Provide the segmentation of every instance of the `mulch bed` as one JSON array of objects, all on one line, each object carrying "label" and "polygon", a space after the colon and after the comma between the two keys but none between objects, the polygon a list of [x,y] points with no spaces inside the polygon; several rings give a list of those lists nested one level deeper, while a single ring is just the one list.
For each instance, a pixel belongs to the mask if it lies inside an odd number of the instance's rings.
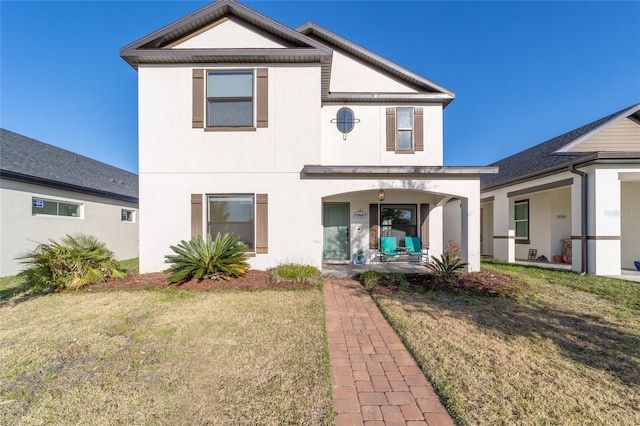
[{"label": "mulch bed", "polygon": [[423,274],[408,274],[407,279],[412,286],[428,290],[435,289],[441,290],[468,291],[488,296],[510,296],[528,290],[529,286],[521,281],[511,276],[505,274],[493,272],[481,271],[482,272],[463,273],[459,274],[457,280],[451,282],[441,283],[435,281],[431,275]]},{"label": "mulch bed", "polygon": [[264,271],[253,270],[249,270],[244,276],[232,279],[215,281],[205,279],[200,281],[192,280],[177,284],[168,282],[169,273],[161,273],[132,274],[121,280],[95,284],[84,287],[83,290],[88,291],[142,290],[175,288],[175,289],[195,291],[217,291],[232,290],[255,291],[270,289],[290,289],[311,288],[311,286],[299,283],[286,281],[277,283],[272,281]]}]

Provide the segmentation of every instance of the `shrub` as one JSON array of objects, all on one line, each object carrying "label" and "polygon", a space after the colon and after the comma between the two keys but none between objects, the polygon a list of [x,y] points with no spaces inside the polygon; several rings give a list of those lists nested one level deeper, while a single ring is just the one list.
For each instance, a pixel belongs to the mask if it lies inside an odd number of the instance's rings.
[{"label": "shrub", "polygon": [[383,273],[371,270],[361,273],[359,279],[360,283],[367,289],[370,289],[376,286],[393,287],[408,287],[409,284],[404,274],[400,273]]},{"label": "shrub", "polygon": [[322,286],[322,272],[315,267],[307,265],[289,264],[284,264],[276,267],[267,269],[266,271],[272,281],[276,282],[289,281],[316,286]]},{"label": "shrub", "polygon": [[239,237],[231,233],[227,233],[223,235],[218,234],[214,241],[208,233],[205,239],[199,236],[189,241],[182,240],[177,246],[169,246],[175,255],[165,255],[165,263],[172,264],[168,270],[173,274],[167,279],[174,283],[186,281],[194,278],[200,281],[205,278],[210,279],[226,279],[243,275],[249,267],[244,253],[248,250],[247,246],[241,243]]},{"label": "shrub", "polygon": [[455,281],[457,278],[457,273],[465,267],[468,263],[463,263],[459,257],[446,251],[441,255],[441,259],[436,258],[435,256],[431,256],[431,261],[427,264],[427,268],[431,271],[437,282]]},{"label": "shrub", "polygon": [[444,253],[449,255],[450,259],[461,259],[461,253],[460,246],[454,241],[453,240],[449,240],[444,250]]},{"label": "shrub", "polygon": [[87,284],[105,281],[109,279],[121,279],[125,275],[111,251],[107,249],[105,244],[99,241],[93,236],[82,235],[72,236],[68,235],[57,242],[51,239],[49,244],[41,244],[32,251],[19,258],[26,264],[31,265],[17,275],[24,278],[26,286],[36,290],[43,290],[47,289],[60,290],[68,288],[77,289]]}]

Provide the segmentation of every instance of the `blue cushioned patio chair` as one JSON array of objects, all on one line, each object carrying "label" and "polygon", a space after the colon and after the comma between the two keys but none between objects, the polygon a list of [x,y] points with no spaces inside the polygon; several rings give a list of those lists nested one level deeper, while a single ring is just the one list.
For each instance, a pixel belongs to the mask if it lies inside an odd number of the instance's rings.
[{"label": "blue cushioned patio chair", "polygon": [[380,248],[381,254],[381,258],[382,262],[387,262],[389,258],[396,259],[402,254],[397,250],[397,243],[395,237],[381,237],[381,244]]},{"label": "blue cushioned patio chair", "polygon": [[406,236],[405,239],[406,254],[413,256],[418,256],[421,262],[424,256],[428,259],[428,251],[422,249],[422,245],[420,237]]}]

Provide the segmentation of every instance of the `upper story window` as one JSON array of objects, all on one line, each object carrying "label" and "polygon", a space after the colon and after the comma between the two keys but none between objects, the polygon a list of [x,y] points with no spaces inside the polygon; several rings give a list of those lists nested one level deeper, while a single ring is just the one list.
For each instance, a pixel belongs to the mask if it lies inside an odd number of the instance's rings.
[{"label": "upper story window", "polygon": [[354,115],[353,111],[349,108],[344,107],[339,109],[336,115],[336,124],[339,131],[343,133],[348,133],[352,131],[354,127]]},{"label": "upper story window", "polygon": [[404,154],[419,151],[424,151],[423,111],[423,107],[388,107],[386,110],[386,150]]},{"label": "upper story window", "polygon": [[51,200],[46,200],[38,198],[32,198],[32,215],[48,215],[74,217],[81,217],[81,204],[63,202]]},{"label": "upper story window", "polygon": [[250,127],[254,125],[254,96],[253,71],[208,71],[207,76],[207,127]]},{"label": "upper story window", "polygon": [[413,108],[396,108],[396,133],[397,131],[396,140],[396,151],[414,151],[413,142]]},{"label": "upper story window", "polygon": [[256,69],[234,70],[225,70],[219,69],[213,70],[193,69],[192,80],[192,128],[198,128],[210,131],[254,131],[258,128],[268,128],[268,68],[258,68]]}]

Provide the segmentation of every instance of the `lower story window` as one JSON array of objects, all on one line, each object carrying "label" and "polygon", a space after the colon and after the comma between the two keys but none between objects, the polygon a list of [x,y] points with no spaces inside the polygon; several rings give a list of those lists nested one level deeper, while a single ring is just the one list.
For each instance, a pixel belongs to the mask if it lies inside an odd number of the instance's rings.
[{"label": "lower story window", "polygon": [[380,214],[380,219],[382,236],[391,236],[396,237],[399,246],[404,246],[404,237],[409,236],[418,236],[417,231],[417,205],[381,205]]},{"label": "lower story window", "polygon": [[81,204],[60,202],[60,201],[47,200],[36,198],[32,198],[32,215],[49,215],[73,217],[80,217],[81,213]]},{"label": "lower story window", "polygon": [[249,247],[249,251],[255,251],[255,212],[254,195],[232,194],[208,195],[208,232],[214,240],[218,234],[232,233],[238,236],[243,244],[245,244]]},{"label": "lower story window", "polygon": [[135,222],[135,215],[133,210],[123,209],[121,211],[121,221],[126,222]]},{"label": "lower story window", "polygon": [[516,240],[529,240],[529,200],[523,200],[521,201],[516,201],[514,204],[515,234]]}]

